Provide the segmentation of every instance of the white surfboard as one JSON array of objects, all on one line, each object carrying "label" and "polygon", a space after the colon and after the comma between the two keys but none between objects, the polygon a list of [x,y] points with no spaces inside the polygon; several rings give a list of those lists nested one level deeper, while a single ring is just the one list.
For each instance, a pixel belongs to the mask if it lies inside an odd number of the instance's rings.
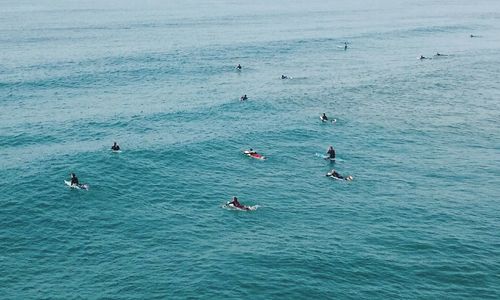
[{"label": "white surfboard", "polygon": [[259,205],[249,206],[243,206],[246,208],[241,208],[237,207],[232,204],[228,203],[227,203],[223,205],[223,208],[230,209],[230,210],[247,211],[254,211],[258,209]]},{"label": "white surfboard", "polygon": [[320,115],[320,120],[324,123],[331,122],[333,124],[337,122],[337,119],[328,120],[324,120]]},{"label": "white surfboard", "polygon": [[87,184],[71,185],[71,181],[65,180],[64,179],[65,184],[71,188],[78,189],[87,190],[89,189],[89,185]]}]

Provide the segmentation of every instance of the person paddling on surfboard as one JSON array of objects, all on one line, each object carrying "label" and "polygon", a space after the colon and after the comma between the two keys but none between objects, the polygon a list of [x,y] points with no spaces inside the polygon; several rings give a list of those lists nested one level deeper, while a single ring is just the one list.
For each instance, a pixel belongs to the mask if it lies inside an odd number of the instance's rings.
[{"label": "person paddling on surfboard", "polygon": [[323,122],[328,121],[328,116],[327,118],[326,113],[323,113],[320,117]]},{"label": "person paddling on surfboard", "polygon": [[331,171],[326,174],[326,176],[334,177],[340,179],[344,179],[344,177],[338,173],[335,169],[332,169]]},{"label": "person paddling on surfboard", "polygon": [[251,147],[249,150],[245,151],[247,155],[248,154],[255,154],[258,152],[254,151]]},{"label": "person paddling on surfboard", "polygon": [[327,154],[329,159],[335,159],[336,155],[335,151],[333,147],[334,146],[329,146],[329,147],[326,154]]},{"label": "person paddling on surfboard", "polygon": [[79,186],[79,182],[77,177],[76,177],[75,173],[71,173],[71,185],[74,186]]},{"label": "person paddling on surfboard", "polygon": [[111,148],[113,151],[119,151],[120,149],[120,147],[115,141],[113,145]]},{"label": "person paddling on surfboard", "polygon": [[247,95],[246,94],[240,97],[240,101],[244,101],[248,99]]},{"label": "person paddling on surfboard", "polygon": [[328,177],[333,177],[337,179],[340,179],[349,181],[353,180],[353,177],[350,175],[349,175],[345,177],[341,175],[334,169],[333,169],[325,175]]}]

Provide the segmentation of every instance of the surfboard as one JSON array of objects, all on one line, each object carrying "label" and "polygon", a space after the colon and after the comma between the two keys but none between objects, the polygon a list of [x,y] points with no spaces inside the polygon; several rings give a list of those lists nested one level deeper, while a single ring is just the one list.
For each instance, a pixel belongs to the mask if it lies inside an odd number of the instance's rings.
[{"label": "surfboard", "polygon": [[65,180],[64,179],[65,184],[71,188],[78,189],[87,190],[89,189],[89,185],[87,184],[71,185],[71,181]]},{"label": "surfboard", "polygon": [[265,160],[268,159],[264,156],[260,154],[256,153],[251,153],[250,151],[246,150],[244,152],[245,156],[246,155],[253,158],[261,160]]},{"label": "surfboard", "polygon": [[244,208],[237,207],[232,204],[228,203],[225,203],[222,207],[230,210],[247,211],[253,211],[257,210],[259,206],[258,205],[250,206],[244,206]]},{"label": "surfboard", "polygon": [[324,120],[323,117],[322,119],[320,115],[320,120],[324,123],[331,122],[333,124],[337,122],[337,119],[328,120]]},{"label": "surfboard", "polygon": [[354,179],[353,176],[349,175],[343,178],[340,178],[329,175],[330,173],[328,173],[327,176],[328,177],[329,177],[336,180],[343,181],[352,181]]},{"label": "surfboard", "polygon": [[338,159],[336,158],[331,158],[327,155],[322,154],[318,153],[315,153],[315,156],[319,157],[325,160],[328,160],[334,162]]}]

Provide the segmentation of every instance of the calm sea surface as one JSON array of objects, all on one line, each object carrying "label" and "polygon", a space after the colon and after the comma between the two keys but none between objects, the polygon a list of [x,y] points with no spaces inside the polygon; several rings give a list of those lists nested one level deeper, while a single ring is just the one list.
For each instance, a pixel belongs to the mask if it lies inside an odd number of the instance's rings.
[{"label": "calm sea surface", "polygon": [[[500,2],[492,0],[270,1],[211,0],[207,1],[64,1],[0,0],[0,299],[385,299],[500,299]],[[252,213],[221,208],[235,194],[244,204],[261,206]],[[63,182],[71,171],[91,187],[89,191],[70,189]],[[323,175],[332,168],[355,179],[351,182],[336,181]],[[339,159],[334,165],[318,156],[333,144]],[[265,162],[246,157],[240,152],[251,147],[269,158]],[[319,116],[323,111],[338,123],[320,123]],[[124,150],[119,155],[108,150],[115,140]],[[250,98],[245,103],[238,100],[244,93]],[[293,78],[280,80],[282,73]],[[434,57],[437,51],[448,56]]]}]

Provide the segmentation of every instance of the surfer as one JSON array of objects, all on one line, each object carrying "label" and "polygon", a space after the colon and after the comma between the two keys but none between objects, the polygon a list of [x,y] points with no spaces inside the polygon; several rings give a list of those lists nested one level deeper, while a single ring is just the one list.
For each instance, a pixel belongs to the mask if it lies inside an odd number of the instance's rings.
[{"label": "surfer", "polygon": [[120,149],[120,147],[115,141],[113,145],[111,148],[111,150],[115,151],[119,151]]},{"label": "surfer", "polygon": [[341,175],[334,169],[333,169],[325,175],[328,177],[332,177],[337,179],[349,181],[353,180],[353,176],[349,175],[345,177]]},{"label": "surfer", "polygon": [[236,196],[233,196],[232,201],[231,201],[226,204],[231,205],[231,203],[234,207],[247,210],[248,208],[240,203],[239,202]]},{"label": "surfer", "polygon": [[470,34],[470,38],[471,38],[478,37],[472,34]]},{"label": "surfer", "polygon": [[288,76],[282,74],[281,77],[281,79],[288,79]]},{"label": "surfer", "polygon": [[328,121],[328,118],[324,112],[320,117],[322,121]]},{"label": "surfer", "polygon": [[347,42],[345,42],[344,45],[344,50],[346,51],[348,47],[347,44]]},{"label": "surfer", "polygon": [[245,151],[246,154],[257,154],[256,150],[255,152],[251,147],[250,149]]},{"label": "surfer", "polygon": [[237,65],[236,69],[241,70],[242,68],[242,67],[239,63],[238,66]]},{"label": "surfer", "polygon": [[334,149],[333,146],[329,146],[328,151],[327,149],[327,154],[329,159],[335,159],[336,154]]},{"label": "surfer", "polygon": [[419,58],[420,60],[427,59],[427,57],[425,57],[422,55],[421,54]]},{"label": "surfer", "polygon": [[248,99],[247,95],[246,94],[240,97],[240,101],[244,101]]},{"label": "surfer", "polygon": [[326,176],[334,177],[340,179],[344,179],[344,177],[337,172],[335,171],[337,170],[333,169],[331,171],[326,174]]},{"label": "surfer", "polygon": [[75,173],[71,173],[71,186],[79,186],[79,182],[77,177],[76,177]]}]

